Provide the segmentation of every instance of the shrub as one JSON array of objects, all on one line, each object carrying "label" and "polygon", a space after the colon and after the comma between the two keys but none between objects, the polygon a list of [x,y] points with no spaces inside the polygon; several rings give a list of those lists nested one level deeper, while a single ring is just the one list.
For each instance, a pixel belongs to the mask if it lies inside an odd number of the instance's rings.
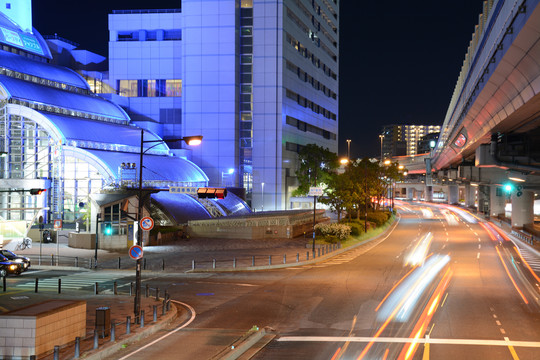
[{"label": "shrub", "polygon": [[333,223],[327,223],[323,224],[316,224],[315,229],[316,233],[325,237],[335,237],[340,240],[346,239],[351,233],[351,226],[343,224]]},{"label": "shrub", "polygon": [[377,226],[381,226],[388,220],[390,215],[389,212],[368,212],[367,217],[368,221],[374,222]]}]

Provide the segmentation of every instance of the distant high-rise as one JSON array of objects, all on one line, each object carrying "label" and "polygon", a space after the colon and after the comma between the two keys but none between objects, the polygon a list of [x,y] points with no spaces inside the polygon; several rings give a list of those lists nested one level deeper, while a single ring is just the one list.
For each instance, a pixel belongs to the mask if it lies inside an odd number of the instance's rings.
[{"label": "distant high-rise", "polygon": [[410,156],[418,154],[418,143],[425,135],[440,132],[440,125],[388,125],[383,127],[382,136],[382,154],[383,158],[398,156]]},{"label": "distant high-rise", "polygon": [[297,184],[295,174],[299,150],[308,143],[315,143],[337,153],[338,141],[338,95],[339,11],[337,0],[308,1],[304,0],[265,1],[259,0],[218,0],[202,2],[198,0],[183,0],[181,10],[149,10],[115,11],[109,17],[110,43],[110,79],[120,95],[128,97],[127,110],[138,125],[152,130],[164,138],[178,138],[186,135],[203,134],[205,143],[193,152],[192,160],[202,168],[209,177],[211,186],[236,186],[245,188],[248,200],[254,209],[289,209],[289,195]]}]

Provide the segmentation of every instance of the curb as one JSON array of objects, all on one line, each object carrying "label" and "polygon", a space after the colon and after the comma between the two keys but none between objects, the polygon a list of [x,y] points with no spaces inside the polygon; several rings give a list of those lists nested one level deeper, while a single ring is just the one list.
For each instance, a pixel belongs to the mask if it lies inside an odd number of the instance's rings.
[{"label": "curb", "polygon": [[112,355],[122,349],[126,345],[130,345],[138,341],[155,333],[171,323],[178,315],[178,310],[176,306],[172,306],[174,310],[170,311],[156,323],[149,326],[144,330],[125,338],[117,340],[113,343],[109,345],[102,345],[103,349],[91,350],[88,352],[81,354],[81,358],[88,360],[99,360]]},{"label": "curb", "polygon": [[259,329],[249,334],[238,341],[234,343],[228,348],[214,356],[212,359],[227,360],[235,360],[237,359],[253,346],[267,334],[266,329],[262,328],[264,329]]}]

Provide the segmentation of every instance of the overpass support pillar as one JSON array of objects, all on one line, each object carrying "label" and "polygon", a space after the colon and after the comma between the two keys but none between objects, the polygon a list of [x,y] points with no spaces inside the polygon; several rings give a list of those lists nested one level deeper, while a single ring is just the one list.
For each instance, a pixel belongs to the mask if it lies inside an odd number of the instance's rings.
[{"label": "overpass support pillar", "polygon": [[478,207],[477,211],[484,214],[489,212],[489,186],[483,185],[479,185],[478,188]]},{"label": "overpass support pillar", "polygon": [[534,220],[534,192],[529,190],[523,190],[522,195],[518,197],[514,191],[511,196],[512,206],[512,216],[511,214],[512,227],[518,228],[522,229],[524,225],[533,224]]},{"label": "overpass support pillar", "polygon": [[458,196],[459,192],[459,188],[458,185],[448,185],[448,203],[451,204],[458,204],[459,202]]},{"label": "overpass support pillar", "polygon": [[433,200],[433,187],[430,185],[426,185],[425,188],[425,201],[430,202],[434,201]]},{"label": "overpass support pillar", "polygon": [[408,187],[407,189],[406,187],[407,196],[407,200],[413,200],[414,198],[415,189],[412,187]]},{"label": "overpass support pillar", "polygon": [[470,184],[466,184],[465,187],[465,206],[470,208],[475,206],[475,199],[476,191],[476,187],[471,186]]},{"label": "overpass support pillar", "polygon": [[493,217],[497,217],[499,215],[504,215],[505,209],[506,197],[503,192],[501,187],[493,184],[490,188],[490,211],[489,215]]}]

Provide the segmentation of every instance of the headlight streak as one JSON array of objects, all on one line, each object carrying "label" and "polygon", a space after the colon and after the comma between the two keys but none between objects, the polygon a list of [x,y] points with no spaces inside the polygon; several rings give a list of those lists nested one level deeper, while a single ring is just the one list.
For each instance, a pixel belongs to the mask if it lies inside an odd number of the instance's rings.
[{"label": "headlight streak", "polygon": [[398,358],[400,360],[408,360],[413,356],[418,346],[418,341],[423,335],[428,327],[431,320],[439,304],[442,297],[449,285],[450,280],[453,274],[453,272],[448,268],[431,297],[423,311],[411,334],[410,338],[414,339],[412,342],[404,346]]},{"label": "headlight streak", "polygon": [[507,274],[515,288],[525,303],[526,304],[528,304],[529,303],[522,292],[517,285],[514,279],[510,273],[508,268],[502,257],[498,246],[496,248],[497,253],[502,264]]},{"label": "headlight streak", "polygon": [[492,241],[497,241],[497,239],[494,233],[493,229],[484,223],[481,222],[480,224],[488,234]]},{"label": "headlight streak", "polygon": [[393,292],[399,285],[402,282],[418,267],[416,266],[414,266],[414,267],[410,269],[410,271],[401,278],[390,290],[382,300],[379,304],[375,310],[376,313],[385,301]]},{"label": "headlight streak", "polygon": [[[450,261],[450,257],[447,255],[436,255],[428,260],[422,267],[417,268],[414,272],[420,272],[420,274],[411,274],[403,284],[399,287],[407,290],[402,297],[399,290],[393,295],[392,295],[390,300],[395,300],[389,302],[383,307],[391,307],[395,302],[399,302],[393,309],[384,322],[374,335],[372,340],[368,343],[356,360],[362,360],[376,340],[386,328],[388,325],[409,299],[414,292],[422,292],[428,284],[424,284],[424,288],[419,288],[418,285],[428,274],[434,274],[430,276],[432,280],[440,270]],[[378,316],[378,318],[384,316],[383,311]],[[437,268],[436,272],[433,271]]]},{"label": "headlight streak", "polygon": [[470,223],[476,223],[481,219],[470,212],[453,206],[441,206],[455,213],[464,220]]},{"label": "headlight streak", "polygon": [[418,241],[416,245],[413,249],[409,254],[409,255],[405,257],[405,265],[421,265],[425,262],[426,255],[433,239],[433,236],[431,232],[428,232],[422,239]]}]

